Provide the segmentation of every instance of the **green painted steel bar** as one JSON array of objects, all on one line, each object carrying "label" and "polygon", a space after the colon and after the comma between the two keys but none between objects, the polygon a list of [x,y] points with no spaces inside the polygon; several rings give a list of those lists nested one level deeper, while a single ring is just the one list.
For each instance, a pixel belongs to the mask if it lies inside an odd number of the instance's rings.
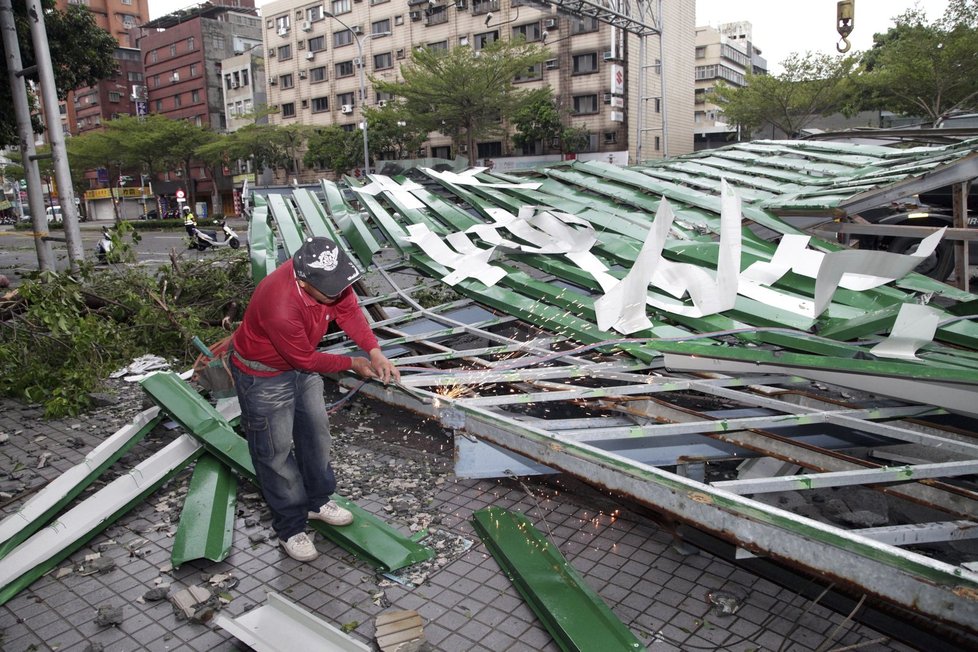
[{"label": "green painted steel bar", "polygon": [[326,212],[312,192],[304,188],[295,188],[292,193],[301,214],[308,233],[315,237],[327,237],[335,242],[339,241],[337,234],[329,223]]},{"label": "green painted steel bar", "polygon": [[365,193],[359,193],[359,198],[361,202],[368,210],[387,240],[402,253],[415,248],[414,244],[406,240],[408,234],[393,218],[375,197]]},{"label": "green painted steel bar", "polygon": [[634,652],[646,649],[636,636],[629,630],[548,539],[524,515],[495,507],[490,507],[473,513],[472,522],[487,548],[512,581],[515,587],[540,620],[561,650],[587,652]]},{"label": "green painted steel bar", "polygon": [[[183,380],[171,372],[158,372],[140,381],[143,388],[158,405],[204,444],[209,452],[253,482],[257,482],[246,440],[237,434],[220,414]],[[310,522],[313,528],[347,551],[362,558],[375,567],[385,570],[396,570],[431,558],[435,552],[402,535],[387,524],[348,500],[334,494],[333,500],[350,510],[354,515],[354,523],[344,527],[331,527],[319,521]]]},{"label": "green painted steel bar", "polygon": [[251,218],[249,222],[249,253],[251,262],[252,280],[256,283],[272,272],[277,265],[277,250],[274,235],[268,225],[268,209],[266,200],[262,196],[255,193],[252,200],[253,204]]},{"label": "green painted steel bar", "polygon": [[304,234],[291,208],[287,203],[285,196],[280,194],[268,194],[268,201],[272,216],[278,228],[279,233],[288,255],[292,256],[304,242]]},{"label": "green painted steel bar", "polygon": [[181,512],[178,526],[171,550],[171,562],[174,568],[178,568],[188,561],[199,559],[206,559],[216,562],[223,561],[229,554],[233,539],[236,504],[237,480],[231,469],[212,455],[205,453],[197,460]]},{"label": "green painted steel bar", "polygon": [[[155,407],[148,411],[140,414],[133,423],[121,429],[97,447],[79,464],[63,473],[25,503],[15,512],[4,519],[0,532],[7,533],[9,528],[10,533],[0,546],[0,559],[29,538],[49,522],[108,469],[154,429],[161,419]],[[62,482],[71,482],[73,478],[77,478],[67,487],[62,488]],[[109,447],[114,450],[107,450],[102,447]]]},{"label": "green painted steel bar", "polygon": [[356,211],[352,211],[345,201],[336,184],[323,178],[321,185],[325,198],[325,207],[337,225],[365,268],[370,266],[374,255],[382,248],[374,236],[360,218]]}]

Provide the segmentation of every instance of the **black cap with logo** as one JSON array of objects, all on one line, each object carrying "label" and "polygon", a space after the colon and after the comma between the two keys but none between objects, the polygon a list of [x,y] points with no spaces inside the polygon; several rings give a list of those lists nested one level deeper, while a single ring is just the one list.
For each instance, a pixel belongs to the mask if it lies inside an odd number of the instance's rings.
[{"label": "black cap with logo", "polygon": [[337,296],[363,275],[343,250],[338,247],[332,240],[324,237],[309,237],[292,257],[296,277],[304,281],[326,296]]}]

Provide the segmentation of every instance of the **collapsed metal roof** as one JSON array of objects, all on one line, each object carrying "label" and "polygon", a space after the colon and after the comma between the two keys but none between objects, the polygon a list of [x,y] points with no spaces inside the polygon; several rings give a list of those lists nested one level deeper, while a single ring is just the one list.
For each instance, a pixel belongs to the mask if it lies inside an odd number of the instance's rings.
[{"label": "collapsed metal roof", "polygon": [[[892,253],[852,251],[808,236],[777,218],[776,212],[837,210],[855,198],[971,173],[975,143],[901,150],[861,145],[760,141],[626,169],[597,162],[563,163],[510,176],[480,169],[457,173],[414,168],[402,177],[369,176],[366,184],[350,179],[364,210],[353,210],[332,182],[323,181],[320,198],[308,190],[253,196],[250,243],[255,279],[263,277],[286,254],[293,252],[307,234],[336,238],[370,273],[358,290],[384,348],[402,369],[403,388],[366,385],[364,392],[435,417],[456,431],[457,473],[482,477],[561,471],[631,498],[758,555],[769,556],[942,623],[958,635],[978,640],[978,551],[978,495],[972,477],[978,470],[978,444],[972,436],[978,411],[978,297],[912,272],[919,259]],[[851,503],[826,516],[811,503],[833,499],[830,488],[847,488],[843,497],[882,496],[900,506],[878,520],[862,521]],[[354,352],[340,335],[326,341],[330,351]],[[765,241],[750,229],[757,224],[781,236]]]}]

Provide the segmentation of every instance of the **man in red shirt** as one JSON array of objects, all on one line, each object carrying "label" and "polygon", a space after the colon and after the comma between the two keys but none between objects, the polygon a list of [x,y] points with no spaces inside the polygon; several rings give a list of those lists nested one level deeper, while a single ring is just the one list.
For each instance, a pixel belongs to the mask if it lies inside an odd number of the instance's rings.
[{"label": "man in red shirt", "polygon": [[[330,461],[330,435],[321,374],[352,370],[365,378],[376,378],[385,383],[400,378],[398,370],[382,353],[350,286],[361,274],[341,249],[328,238],[308,238],[291,259],[261,281],[254,292],[242,322],[232,338],[232,372],[241,409],[241,421],[263,495],[273,514],[272,525],[286,553],[300,561],[313,561],[319,554],[305,530],[306,519],[318,519],[335,526],[349,525],[353,514],[329,500],[337,485]],[[316,351],[330,322],[334,321],[370,358],[335,355]]]}]

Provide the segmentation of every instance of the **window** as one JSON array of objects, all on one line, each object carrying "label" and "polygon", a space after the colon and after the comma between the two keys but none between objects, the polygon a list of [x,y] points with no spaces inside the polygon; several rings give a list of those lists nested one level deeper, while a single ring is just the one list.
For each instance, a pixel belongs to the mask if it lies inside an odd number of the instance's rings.
[{"label": "window", "polygon": [[337,103],[342,106],[348,106],[352,107],[355,103],[355,96],[353,92],[346,93],[342,93],[337,95]]},{"label": "window", "polygon": [[474,15],[485,14],[491,11],[500,11],[500,4],[499,0],[473,0],[472,5],[472,12]]},{"label": "window", "polygon": [[335,74],[337,78],[353,76],[354,72],[354,67],[352,61],[343,61],[335,64]]},{"label": "window", "polygon": [[574,55],[573,58],[573,74],[585,74],[597,72],[597,62],[598,60],[597,53],[586,53],[588,54]]},{"label": "window", "polygon": [[328,99],[327,97],[317,97],[312,99],[312,113],[318,113],[325,112],[329,110]]},{"label": "window", "polygon": [[657,113],[661,113],[661,98],[657,97],[655,98],[654,99],[654,112]]},{"label": "window", "polygon": [[121,93],[112,91],[108,92],[108,98],[109,102],[113,102],[116,103],[121,101]]},{"label": "window", "polygon": [[515,77],[513,82],[521,82],[542,79],[543,73],[543,66],[539,63],[529,67]]},{"label": "window", "polygon": [[192,52],[195,48],[195,37],[191,36],[187,38],[187,50]]},{"label": "window", "polygon": [[390,69],[393,65],[392,56],[390,52],[384,53],[374,55],[374,70]]},{"label": "window", "polygon": [[331,5],[333,14],[337,15],[351,12],[351,4],[350,0],[332,0]]},{"label": "window", "polygon": [[296,114],[295,104],[290,102],[291,103],[285,103],[281,105],[281,113],[283,118],[294,118]]},{"label": "window", "polygon": [[695,59],[704,59],[706,56],[706,46],[697,46],[695,49]]},{"label": "window", "polygon": [[176,94],[175,96],[174,94],[174,107],[181,107],[182,105],[182,98],[180,94]]},{"label": "window", "polygon": [[654,139],[654,150],[659,152],[660,148],[660,136],[655,136]]},{"label": "window", "polygon": [[314,52],[325,50],[326,46],[325,35],[322,35],[314,38],[308,39],[308,50]]},{"label": "window", "polygon": [[139,72],[133,72],[131,71],[127,73],[127,77],[128,81],[141,82],[144,78],[143,73]]},{"label": "window", "polygon": [[320,3],[314,6],[306,9],[306,19],[311,22],[320,20],[324,18],[323,11],[323,7]]},{"label": "window", "polygon": [[195,126],[199,127],[203,126],[203,117],[200,115],[196,115],[194,118],[194,122]]},{"label": "window", "polygon": [[573,96],[573,112],[576,114],[584,114],[597,113],[598,109],[598,99],[596,94],[591,94],[587,95]]},{"label": "window", "polygon": [[275,18],[275,26],[278,31],[283,29],[288,30],[290,27],[290,19],[289,15],[283,15]]},{"label": "window", "polygon": [[151,63],[157,63],[158,59],[158,51],[155,49],[150,52],[150,59]]},{"label": "window", "polygon": [[618,139],[618,133],[614,131],[609,132],[604,132],[604,144],[616,144]]},{"label": "window", "polygon": [[525,25],[523,25],[512,28],[512,36],[514,40],[521,37],[528,42],[539,41],[541,38],[542,34],[539,21]]},{"label": "window", "polygon": [[232,88],[232,79],[230,74],[229,73],[224,75],[225,89],[227,90]]},{"label": "window", "polygon": [[348,30],[344,29],[344,30],[333,33],[333,44],[334,48],[349,45],[353,42],[353,34]]},{"label": "window", "polygon": [[153,78],[153,82],[155,87],[159,87],[160,85],[160,75],[154,75]]},{"label": "window", "polygon": [[599,27],[599,21],[593,17],[584,17],[570,16],[570,27],[571,34],[577,34],[598,31]]},{"label": "window", "polygon": [[156,100],[155,103],[155,111],[159,113],[160,112],[162,112],[163,108],[163,104],[162,100]]},{"label": "window", "polygon": [[447,51],[448,47],[447,41],[440,41],[427,44],[427,48],[431,50]]},{"label": "window", "polygon": [[294,81],[293,76],[290,72],[289,74],[280,75],[279,79],[280,87],[286,89],[294,87]]},{"label": "window", "polygon": [[310,69],[309,74],[310,82],[313,83],[325,81],[328,79],[325,66],[322,66]]},{"label": "window", "polygon": [[497,29],[493,31],[476,34],[474,38],[474,48],[477,52],[490,44],[499,39],[499,33]]},{"label": "window", "polygon": [[235,117],[235,107],[234,103],[228,103],[226,106],[226,113],[227,113],[229,117]]},{"label": "window", "polygon": [[483,143],[477,143],[477,154],[479,158],[497,157],[502,156],[502,143],[498,141]]},{"label": "window", "polygon": [[387,103],[393,100],[393,94],[388,92],[384,92],[378,91],[376,94],[376,98],[378,105],[382,102]]},{"label": "window", "polygon": [[277,56],[279,60],[288,60],[292,58],[291,45],[286,44],[277,48]]},{"label": "window", "polygon": [[371,23],[371,34],[376,36],[379,35],[389,35],[391,31],[391,23],[390,18]]},{"label": "window", "polygon": [[200,101],[200,94],[199,90],[195,89],[191,91],[191,99],[192,103],[199,103]]},{"label": "window", "polygon": [[[394,17],[394,22],[395,26],[398,26],[403,25],[404,19],[403,15],[398,15]],[[385,0],[383,1],[387,1],[389,0]]]},{"label": "window", "polygon": [[197,63],[191,63],[189,69],[189,73],[191,77],[193,77],[197,76],[199,72]]},{"label": "window", "polygon": [[370,0],[370,4],[373,5],[383,4],[388,2],[391,0]]},{"label": "window", "polygon": [[426,25],[429,26],[448,22],[448,15],[447,8],[444,4],[443,5],[435,6],[429,8],[426,13]]},{"label": "window", "polygon": [[249,70],[245,69],[241,71],[241,86],[249,86]]}]

